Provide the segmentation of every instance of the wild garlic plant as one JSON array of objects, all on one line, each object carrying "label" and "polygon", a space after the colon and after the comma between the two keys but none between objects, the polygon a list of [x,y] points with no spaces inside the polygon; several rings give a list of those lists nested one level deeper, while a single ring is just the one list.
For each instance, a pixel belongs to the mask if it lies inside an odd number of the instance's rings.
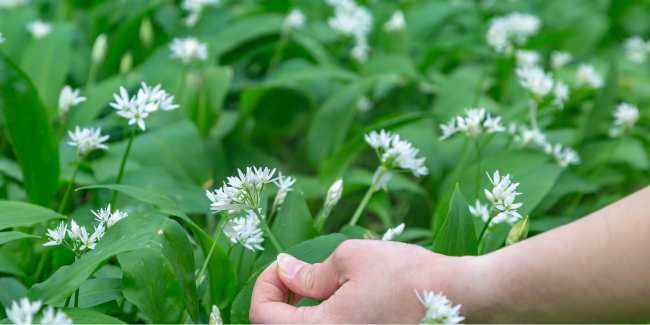
[{"label": "wild garlic plant", "polygon": [[318,231],[321,233],[325,223],[332,210],[336,205],[342,196],[343,190],[343,182],[342,178],[339,178],[331,185],[326,194],[325,199],[323,206],[315,219],[314,223]]},{"label": "wild garlic plant", "polygon": [[280,209],[285,200],[287,193],[294,190],[290,187],[296,182],[296,178],[289,176],[283,176],[281,172],[279,172],[278,178],[272,182],[278,187],[278,191],[273,202],[272,209],[271,213],[267,219],[267,223],[271,223],[273,218],[278,210]]},{"label": "wild garlic plant", "polygon": [[327,3],[334,8],[334,16],[328,18],[328,25],[337,32],[345,36],[352,37],[354,41],[354,45],[349,54],[356,60],[360,62],[364,62],[368,59],[369,53],[371,49],[368,40],[368,36],[373,28],[373,17],[369,10],[362,6],[360,6],[353,0],[326,0]]},{"label": "wild garlic plant", "polygon": [[[506,221],[512,224],[514,218],[520,219],[521,215],[516,210],[524,204],[520,203],[515,203],[516,197],[522,193],[515,192],[520,183],[512,183],[510,174],[501,177],[498,169],[491,178],[488,172],[487,176],[494,187],[492,190],[485,189],[485,196],[492,205],[489,210],[477,201],[477,205],[472,208],[470,205],[470,211],[475,215],[479,215],[486,219],[485,224],[478,238],[480,244],[486,231],[494,219],[498,217],[494,224]],[[487,218],[484,217],[487,212]]]},{"label": "wild garlic plant", "polygon": [[414,290],[418,299],[426,309],[425,317],[422,319],[421,324],[459,324],[466,318],[459,315],[460,313],[461,304],[459,304],[454,307],[449,299],[440,292],[440,293],[436,295],[432,292],[428,292],[425,288],[421,297],[416,288]]},{"label": "wild garlic plant", "polygon": [[20,299],[20,301],[13,300],[11,303],[11,308],[5,308],[5,312],[9,321],[14,324],[23,324],[27,325],[36,324],[69,325],[73,323],[72,319],[69,318],[67,314],[60,309],[55,312],[55,308],[51,305],[43,309],[42,316],[37,324],[35,321],[35,317],[43,305],[42,300],[38,300],[32,302],[26,297]]}]

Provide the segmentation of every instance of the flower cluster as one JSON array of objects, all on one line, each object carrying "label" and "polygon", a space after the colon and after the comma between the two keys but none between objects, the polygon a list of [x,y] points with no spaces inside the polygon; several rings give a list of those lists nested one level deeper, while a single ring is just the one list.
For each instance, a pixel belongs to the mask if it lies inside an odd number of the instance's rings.
[{"label": "flower cluster", "polygon": [[187,27],[192,27],[196,25],[201,16],[202,10],[203,12],[204,7],[209,6],[216,6],[221,0],[184,0],[181,4],[181,8],[189,12],[189,15],[185,18],[185,23]]},{"label": "flower cluster", "polygon": [[494,18],[490,21],[490,27],[487,33],[487,41],[490,46],[494,48],[497,52],[501,52],[505,49],[512,48],[513,44],[522,45],[526,43],[529,37],[536,34],[539,30],[541,26],[541,20],[535,16],[528,14],[523,14],[515,12],[507,16]]},{"label": "flower cluster", "polygon": [[[28,298],[24,297],[18,302],[14,300],[12,303],[11,308],[6,308],[5,311],[8,319],[14,324],[23,324],[28,325],[33,324],[35,315],[41,308],[42,304],[41,300],[30,302]],[[51,324],[64,325],[73,324],[73,321],[60,309],[55,313],[54,306],[49,306],[43,310],[43,315],[40,321],[40,324]]]},{"label": "flower cluster", "polygon": [[571,54],[567,52],[557,51],[553,51],[551,54],[550,63],[551,61],[551,68],[556,71],[560,69],[570,62],[572,60],[572,56]]},{"label": "flower cluster", "polygon": [[580,157],[576,151],[569,147],[565,147],[564,150],[562,144],[555,144],[555,146],[549,143],[545,143],[545,152],[553,157],[556,162],[562,167],[565,168],[571,165],[577,165],[581,163]]},{"label": "flower cluster", "polygon": [[623,46],[626,51],[626,55],[627,59],[635,63],[641,63],[645,62],[647,53],[650,51],[650,42],[646,42],[642,38],[638,36],[634,36],[624,41]]},{"label": "flower cluster", "polygon": [[120,96],[114,93],[115,102],[108,105],[118,110],[117,114],[125,118],[129,119],[128,124],[132,125],[137,123],[141,130],[145,131],[145,119],[161,110],[167,111],[175,109],[180,106],[173,103],[174,96],[169,95],[166,91],[162,89],[160,84],[152,88],[142,81],[141,86],[143,87],[139,89],[136,96],[130,97],[127,91],[124,87],[120,87]]},{"label": "flower cluster", "polygon": [[382,239],[384,241],[391,241],[393,240],[402,233],[405,227],[405,223],[401,223],[401,224],[394,228],[389,228],[383,236]]},{"label": "flower cluster", "polygon": [[443,140],[451,136],[456,133],[464,133],[467,137],[478,140],[482,134],[487,133],[487,134],[506,131],[505,129],[500,123],[501,117],[499,116],[492,118],[490,114],[486,112],[484,108],[477,109],[465,109],[466,115],[465,117],[457,116],[453,118],[446,124],[440,124],[443,134],[438,140]]},{"label": "flower cluster", "polygon": [[631,129],[635,125],[639,118],[639,111],[637,107],[633,105],[626,103],[620,103],[612,114],[613,118],[614,116],[613,127],[609,131],[609,135],[612,137],[616,137]]},{"label": "flower cluster", "polygon": [[306,16],[298,9],[293,9],[287,16],[284,21],[283,26],[284,30],[290,30],[294,28],[301,28],[304,24],[306,20]]},{"label": "flower cluster", "polygon": [[527,90],[534,96],[536,100],[540,100],[550,93],[553,88],[553,84],[552,73],[545,73],[542,68],[535,66],[531,67],[522,67],[516,69],[516,73],[520,79],[520,85]]},{"label": "flower cluster", "polygon": [[77,89],[73,90],[70,86],[66,85],[62,90],[59,97],[58,110],[59,116],[63,118],[68,112],[70,108],[78,105],[78,104],[87,100],[87,98],[79,96],[81,90]]},{"label": "flower cluster", "polygon": [[188,37],[184,39],[174,38],[169,46],[169,47],[172,52],[171,57],[172,59],[179,58],[183,63],[187,65],[196,60],[206,61],[208,57],[208,48],[207,43],[200,43],[196,38],[192,37]]},{"label": "flower cluster", "polygon": [[273,203],[273,210],[281,209],[279,207],[283,204],[287,194],[290,191],[294,190],[290,188],[297,180],[291,176],[283,176],[280,171],[277,179],[272,182],[279,188],[276,196]]},{"label": "flower cluster", "polygon": [[406,24],[405,22],[405,18],[403,12],[400,10],[396,10],[393,14],[389,20],[384,23],[383,27],[384,31],[388,32],[395,31],[403,30],[404,29]]},{"label": "flower cluster", "polygon": [[223,322],[221,314],[219,308],[215,305],[213,305],[212,310],[209,317],[209,325],[219,325],[223,324]]},{"label": "flower cluster", "polygon": [[576,86],[580,88],[585,87],[595,89],[600,88],[604,86],[604,81],[600,74],[596,71],[592,65],[584,64],[580,63],[578,67],[576,74]]},{"label": "flower cluster", "polygon": [[437,296],[433,292],[429,292],[425,289],[422,298],[415,288],[415,292],[418,298],[427,310],[425,317],[422,319],[421,324],[458,324],[466,318],[459,315],[461,304],[459,304],[454,307],[452,306],[452,302],[445,296],[443,296],[441,291]]},{"label": "flower cluster", "polygon": [[28,0],[0,0],[0,8],[8,9],[12,9],[16,8],[20,6],[25,6],[29,4],[31,2]]},{"label": "flower cluster", "polygon": [[92,128],[88,129],[88,128],[81,129],[77,125],[74,132],[68,131],[71,141],[67,144],[77,147],[77,155],[84,158],[87,154],[96,149],[108,149],[108,146],[103,143],[109,139],[109,135],[101,136],[101,128],[96,129]]},{"label": "flower cluster", "polygon": [[250,210],[257,209],[259,204],[261,192],[264,184],[275,181],[272,178],[276,169],[270,170],[266,168],[247,167],[245,174],[238,168],[239,177],[228,177],[228,185],[224,182],[222,187],[212,192],[206,191],[207,197],[212,201],[211,210],[215,212],[226,210],[241,210],[239,209]]},{"label": "flower cluster", "polygon": [[[117,210],[111,214],[109,205],[106,210],[100,209],[97,213],[92,210],[100,224],[94,228],[94,232],[91,236],[84,226],[80,226],[72,219],[68,230],[67,225],[62,221],[60,225],[53,230],[48,229],[47,234],[49,241],[43,246],[53,246],[62,244],[79,256],[80,256],[87,250],[94,249],[97,243],[103,236],[106,230],[120,220],[128,216],[126,213],[122,213]],[[70,237],[70,244],[65,240],[66,234]]]},{"label": "flower cluster", "polygon": [[529,128],[525,125],[521,125],[517,131],[517,126],[512,123],[509,129],[514,130],[510,133],[514,135],[513,141],[521,147],[525,147],[533,143],[540,146],[545,146],[547,142],[546,138],[546,134],[542,133],[539,129],[535,128]]},{"label": "flower cluster", "polygon": [[399,134],[392,134],[382,129],[379,133],[372,131],[368,134],[364,135],[365,140],[371,147],[375,149],[381,161],[381,166],[387,171],[398,168],[409,170],[417,177],[428,174],[428,169],[424,164],[426,158],[415,158],[420,149],[413,148],[411,143],[405,140],[400,140]]},{"label": "flower cluster", "polygon": [[51,24],[45,23],[43,21],[39,20],[29,22],[26,26],[26,29],[30,32],[35,39],[39,39],[42,38],[46,36],[51,32],[52,28]]},{"label": "flower cluster", "polygon": [[492,191],[485,190],[486,198],[492,203],[492,207],[490,211],[490,216],[494,218],[501,216],[501,218],[507,218],[509,215],[517,218],[521,218],[521,216],[517,211],[518,208],[522,206],[522,203],[514,203],[516,196],[522,194],[515,191],[519,184],[520,183],[511,183],[509,174],[500,178],[499,170],[496,170],[492,179],[488,173],[490,181],[494,187]]},{"label": "flower cluster", "polygon": [[515,59],[517,66],[522,68],[525,67],[529,68],[537,66],[540,60],[540,56],[538,52],[534,51],[526,50],[517,50],[515,53]]},{"label": "flower cluster", "polygon": [[373,23],[373,18],[369,11],[364,7],[358,5],[352,0],[327,0],[328,4],[334,7],[334,16],[328,19],[328,23],[331,28],[346,36],[354,37],[355,44],[351,51],[351,56],[357,60],[362,62],[367,60],[370,49],[368,41],[368,34],[370,33]]},{"label": "flower cluster", "polygon": [[[244,247],[252,251],[261,250],[265,250],[261,245],[264,241],[262,228],[261,230],[259,221],[254,211],[247,211],[245,215],[228,220],[224,225],[223,231],[226,236],[235,244],[239,243]],[[261,213],[261,209],[257,210]]]},{"label": "flower cluster", "polygon": [[474,206],[469,206],[470,213],[475,216],[480,218],[484,223],[489,221],[488,228],[492,228],[497,225],[506,222],[511,225],[513,225],[517,222],[519,218],[515,216],[508,214],[504,213],[500,213],[494,217],[490,220],[490,216],[489,205],[482,205],[478,198]]}]

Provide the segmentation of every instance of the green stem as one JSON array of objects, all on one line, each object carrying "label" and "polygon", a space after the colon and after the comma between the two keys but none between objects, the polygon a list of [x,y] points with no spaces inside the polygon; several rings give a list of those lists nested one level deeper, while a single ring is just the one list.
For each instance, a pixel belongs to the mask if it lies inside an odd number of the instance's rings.
[{"label": "green stem", "polygon": [[481,166],[481,150],[480,146],[479,141],[477,138],[475,141],[477,152],[477,167],[476,188],[476,198],[478,199],[479,198],[480,188]]},{"label": "green stem", "polygon": [[[131,135],[124,154],[122,159],[115,184],[120,184],[124,169],[127,158],[137,129],[137,125],[134,125],[133,128]],[[115,207],[115,203],[117,196],[118,191],[116,190],[115,190],[112,197],[110,204],[113,207]]]},{"label": "green stem", "polygon": [[176,94],[177,94],[176,99],[177,103],[181,103],[182,96],[185,86],[187,76],[188,66],[187,64],[184,64],[183,67],[181,74],[181,79],[180,77],[179,83],[177,87]]},{"label": "green stem", "polygon": [[61,117],[59,121],[60,127],[59,125],[59,130],[58,139],[56,140],[60,140],[63,138],[65,130],[65,117]]},{"label": "green stem", "polygon": [[325,212],[325,208],[323,207],[316,218],[314,222],[314,224],[319,233],[322,233],[327,216]]},{"label": "green stem", "polygon": [[66,191],[62,200],[59,206],[58,213],[61,214],[64,212],[66,205],[67,202],[71,193],[72,188],[74,184],[75,179],[81,163],[81,160],[79,160],[76,165],[71,179],[67,187]]},{"label": "green stem", "polygon": [[270,215],[268,217],[266,221],[269,226],[269,228],[272,224],[272,220],[275,215],[276,211],[277,211],[277,207],[274,205]]},{"label": "green stem", "polygon": [[531,99],[529,103],[529,117],[532,129],[538,129],[537,122],[537,102],[535,99]]},{"label": "green stem", "polygon": [[355,226],[358,221],[362,212],[365,208],[369,201],[379,181],[382,177],[386,170],[383,166],[380,172],[374,180],[356,210],[349,224],[351,226]]},{"label": "green stem", "polygon": [[39,262],[35,273],[34,274],[34,278],[35,282],[39,282],[41,274],[44,268],[45,263],[47,260],[49,256],[50,251],[49,249],[45,249],[42,254],[39,260]]},{"label": "green stem", "polygon": [[78,308],[79,298],[79,289],[78,287],[75,293],[74,307],[77,308]]},{"label": "green stem", "polygon": [[492,219],[501,212],[493,207],[490,212],[489,218],[488,219],[484,226],[478,239],[478,243],[482,243],[481,242],[486,231]]},{"label": "green stem", "polygon": [[[207,104],[207,95],[204,89],[206,89],[206,85],[203,85],[199,91],[198,98],[198,104],[197,123],[199,130],[200,134],[203,136],[207,135],[208,132],[206,124]],[[203,78],[203,82],[205,82],[205,78]]]},{"label": "green stem", "polygon": [[236,270],[236,274],[237,278],[239,278],[244,255],[246,248],[242,246],[242,250],[240,254],[240,256]]},{"label": "green stem", "polygon": [[253,210],[257,217],[260,223],[264,229],[264,231],[270,239],[275,248],[278,252],[279,253],[284,253],[283,249],[281,247],[273,234],[269,228],[265,221],[259,213],[257,208],[254,208]]},{"label": "green stem", "polygon": [[91,89],[95,82],[98,71],[99,65],[99,63],[92,60],[87,81],[87,88]]},{"label": "green stem", "polygon": [[[206,269],[214,249],[218,243],[218,241],[223,231],[223,226],[222,226],[215,239],[211,248],[208,253],[206,257],[206,259],[198,275],[198,276],[199,281],[202,277]],[[197,288],[198,286],[198,281],[197,283]]]},{"label": "green stem", "polygon": [[275,50],[272,59],[271,59],[267,73],[267,75],[271,75],[271,73],[275,70],[281,59],[283,51],[287,44],[288,40],[288,35],[289,35],[288,31],[283,30],[281,33],[280,40],[275,48]]},{"label": "green stem", "polygon": [[72,297],[72,293],[70,296],[69,295],[65,302],[64,307],[69,307],[69,304]]}]

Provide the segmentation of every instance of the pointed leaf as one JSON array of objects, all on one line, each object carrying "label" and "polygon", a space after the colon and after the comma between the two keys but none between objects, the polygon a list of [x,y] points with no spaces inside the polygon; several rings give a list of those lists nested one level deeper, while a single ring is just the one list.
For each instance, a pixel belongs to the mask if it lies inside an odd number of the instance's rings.
[{"label": "pointed leaf", "polygon": [[13,201],[0,201],[0,230],[16,227],[30,225],[57,218],[65,218],[65,216],[59,214],[52,210],[43,207],[28,203]]},{"label": "pointed leaf", "polygon": [[38,238],[40,236],[36,236],[27,234],[20,232],[14,231],[11,231],[7,232],[0,232],[0,245],[1,245],[9,241],[10,241],[23,238],[34,237]]},{"label": "pointed leaf", "polygon": [[478,255],[478,243],[473,218],[469,210],[468,204],[460,191],[458,184],[457,184],[451,199],[449,211],[442,227],[435,237],[432,249],[436,253],[453,256]]}]

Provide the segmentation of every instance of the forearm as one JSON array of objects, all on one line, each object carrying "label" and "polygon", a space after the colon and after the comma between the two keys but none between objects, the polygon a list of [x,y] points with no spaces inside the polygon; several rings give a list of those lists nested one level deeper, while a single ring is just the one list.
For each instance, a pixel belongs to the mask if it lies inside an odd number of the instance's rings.
[{"label": "forearm", "polygon": [[535,322],[540,323],[563,322],[644,322],[650,320],[650,191],[649,187],[573,223],[531,238],[517,244],[481,257],[466,259],[453,290],[454,295],[458,295],[468,322]]}]

